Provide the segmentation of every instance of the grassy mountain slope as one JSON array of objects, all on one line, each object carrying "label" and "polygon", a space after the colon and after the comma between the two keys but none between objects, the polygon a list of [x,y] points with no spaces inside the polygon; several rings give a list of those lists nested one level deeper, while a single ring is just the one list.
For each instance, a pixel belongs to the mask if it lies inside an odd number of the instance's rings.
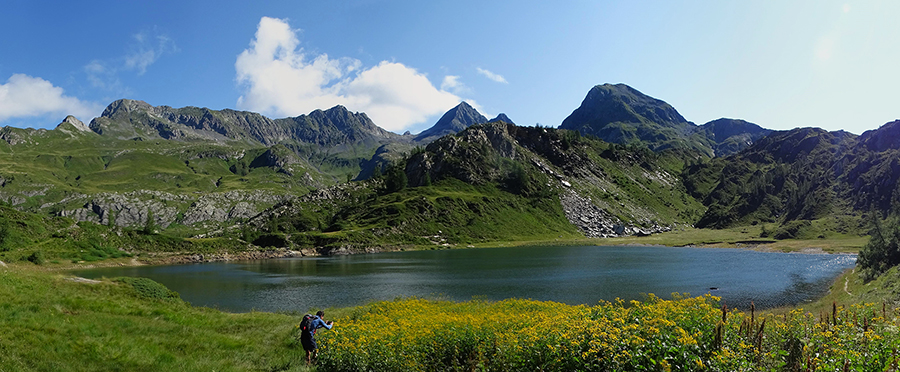
[{"label": "grassy mountain slope", "polygon": [[[70,132],[59,130],[27,130],[7,127],[0,130],[0,194],[0,199],[20,209],[54,214],[79,215],[79,219],[110,223],[105,213],[113,209],[121,218],[114,222],[122,226],[144,226],[149,211],[154,214],[160,227],[182,222],[192,206],[201,198],[205,197],[217,199],[227,211],[241,202],[246,202],[243,214],[255,213],[274,204],[285,195],[306,193],[311,189],[334,183],[332,178],[324,175],[306,161],[286,151],[279,153],[277,147],[271,148],[198,141],[168,141],[161,139],[143,141],[125,140],[105,137],[92,132]],[[244,200],[232,200],[228,195],[254,189],[254,195]]]},{"label": "grassy mountain slope", "polygon": [[264,233],[247,238],[261,245],[292,246],[303,248],[323,247],[323,253],[360,250],[385,245],[469,244],[486,241],[554,238],[580,236],[614,236],[665,230],[677,224],[687,224],[702,213],[703,206],[689,195],[678,179],[685,155],[677,152],[654,153],[644,148],[630,148],[580,136],[577,132],[553,129],[520,127],[505,123],[490,123],[470,127],[455,136],[445,136],[390,167],[381,178],[365,182],[356,182],[314,192],[298,200],[281,204],[252,220],[250,225]]},{"label": "grassy mountain slope", "polygon": [[865,144],[889,136],[891,128],[887,126],[868,134],[864,143],[855,135],[844,132],[829,132],[816,128],[800,128],[789,131],[774,133],[741,152],[731,156],[693,165],[686,170],[685,178],[691,192],[709,206],[709,210],[697,223],[697,227],[722,227],[761,222],[775,222],[782,224],[794,221],[849,217],[858,221],[860,215],[874,211],[887,215],[898,206],[896,195],[898,173],[897,161],[900,149],[886,147],[873,150]]}]

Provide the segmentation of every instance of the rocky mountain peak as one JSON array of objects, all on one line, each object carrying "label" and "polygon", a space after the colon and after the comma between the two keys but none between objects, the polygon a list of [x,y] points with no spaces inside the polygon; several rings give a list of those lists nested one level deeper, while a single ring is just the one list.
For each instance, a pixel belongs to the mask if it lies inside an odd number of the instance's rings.
[{"label": "rocky mountain peak", "polygon": [[109,104],[100,117],[114,118],[122,114],[126,114],[135,111],[152,111],[154,107],[144,101],[127,99],[119,99]]},{"label": "rocky mountain peak", "polygon": [[637,142],[642,142],[655,151],[671,147],[684,147],[693,148],[712,154],[712,150],[702,144],[685,141],[688,134],[697,127],[689,122],[670,105],[664,101],[648,96],[625,84],[604,84],[594,86],[588,93],[579,107],[563,121],[559,128],[579,131],[583,134],[591,134],[608,142],[621,144]]},{"label": "rocky mountain peak", "polygon": [[459,132],[472,125],[488,122],[487,118],[470,105],[463,101],[460,104],[446,112],[438,121],[435,125],[416,136],[416,141],[421,141],[432,140],[448,134],[454,134]]},{"label": "rocky mountain peak", "polygon": [[498,116],[490,120],[489,122],[503,122],[511,124],[516,124],[504,113],[500,113]]},{"label": "rocky mountain peak", "polygon": [[84,132],[91,132],[91,130],[88,126],[78,119],[72,115],[68,115],[55,129],[60,129],[65,127],[70,126],[79,131]]},{"label": "rocky mountain peak", "polygon": [[645,123],[649,122],[661,124],[665,126],[675,126],[688,122],[672,106],[661,100],[648,96],[625,84],[605,84],[595,86],[588,92],[580,107],[564,120],[560,128],[567,129],[578,129],[572,127],[583,127],[587,129],[618,122],[627,123]]}]

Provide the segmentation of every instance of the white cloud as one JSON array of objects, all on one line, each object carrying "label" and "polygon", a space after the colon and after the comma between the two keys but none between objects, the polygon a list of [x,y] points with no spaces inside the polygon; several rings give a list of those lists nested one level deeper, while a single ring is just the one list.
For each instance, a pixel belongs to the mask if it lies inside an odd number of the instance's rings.
[{"label": "white cloud", "polygon": [[446,91],[463,88],[464,86],[459,80],[460,76],[446,75],[443,80],[440,89]]},{"label": "white cloud", "polygon": [[476,67],[477,72],[482,75],[493,81],[500,83],[508,84],[508,83],[504,77],[498,74],[496,74],[488,70],[480,68],[481,67]]},{"label": "white cloud", "polygon": [[74,97],[66,96],[63,89],[55,86],[48,81],[37,77],[33,77],[23,74],[13,74],[5,84],[0,85],[0,122],[10,118],[39,116],[44,115],[58,115],[60,120],[66,115],[74,115],[86,123],[102,111],[103,107],[97,104],[82,101]]},{"label": "white cloud", "polygon": [[441,89],[435,88],[425,75],[401,63],[384,61],[371,68],[363,68],[361,61],[351,58],[330,59],[327,54],[309,55],[299,46],[300,42],[286,20],[264,17],[260,20],[255,37],[248,48],[238,56],[235,65],[237,83],[242,86],[244,92],[237,102],[239,108],[280,116],[295,116],[319,109],[325,109],[341,104],[354,111],[364,111],[378,125],[391,131],[400,131],[425,120],[430,116],[441,113],[458,104],[462,100],[456,94],[446,91],[462,85],[455,77],[445,78]]},{"label": "white cloud", "polygon": [[146,30],[132,36],[134,41],[127,46],[125,55],[120,57],[106,60],[95,59],[83,67],[88,80],[93,87],[112,92],[120,96],[129,96],[134,93],[127,87],[123,85],[119,77],[120,71],[136,71],[137,75],[143,75],[151,65],[155,63],[164,54],[178,52],[176,44],[166,35],[160,33],[154,28],[150,30]]},{"label": "white cloud", "polygon": [[131,70],[137,70],[138,75],[143,75],[149,66],[156,62],[163,54],[168,53],[176,52],[177,48],[172,40],[166,35],[160,34],[155,29],[147,31],[132,35],[136,42],[130,46],[130,51],[124,56],[124,68]]}]

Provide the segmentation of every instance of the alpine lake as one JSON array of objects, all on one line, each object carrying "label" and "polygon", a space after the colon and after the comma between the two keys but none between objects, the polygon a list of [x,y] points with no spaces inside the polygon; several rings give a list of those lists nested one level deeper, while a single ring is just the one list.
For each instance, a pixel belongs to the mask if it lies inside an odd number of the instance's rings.
[{"label": "alpine lake", "polygon": [[373,301],[412,297],[465,301],[474,299],[495,300],[518,298],[591,305],[600,301],[641,300],[651,293],[663,298],[671,298],[673,293],[719,296],[731,308],[748,309],[752,300],[759,309],[801,304],[814,300],[825,294],[834,280],[842,271],[855,266],[857,256],[846,254],[810,254],[763,252],[743,249],[681,248],[650,246],[531,246],[526,247],[415,251],[324,257],[312,257],[162,266],[113,267],[73,271],[75,275],[90,278],[129,276],[150,278],[165,285],[193,305],[211,307],[231,312],[264,311],[304,312],[311,309],[361,305]]}]

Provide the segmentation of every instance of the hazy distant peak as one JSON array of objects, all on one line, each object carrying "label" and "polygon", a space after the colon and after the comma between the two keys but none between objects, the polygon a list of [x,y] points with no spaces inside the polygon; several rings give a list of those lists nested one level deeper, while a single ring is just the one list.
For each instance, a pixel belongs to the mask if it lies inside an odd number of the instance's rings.
[{"label": "hazy distant peak", "polygon": [[511,124],[516,124],[504,113],[500,113],[498,116],[490,120],[489,122],[503,122]]}]

